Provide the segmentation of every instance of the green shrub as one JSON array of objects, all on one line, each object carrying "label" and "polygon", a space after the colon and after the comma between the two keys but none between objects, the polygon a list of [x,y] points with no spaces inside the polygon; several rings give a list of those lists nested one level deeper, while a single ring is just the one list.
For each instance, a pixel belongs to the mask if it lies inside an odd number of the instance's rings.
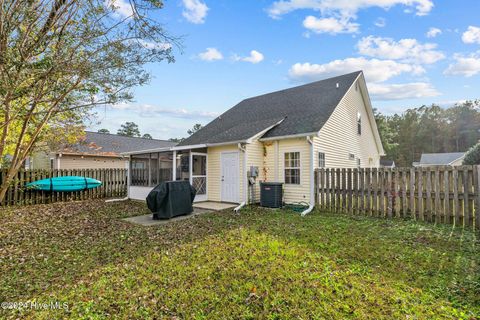
[{"label": "green shrub", "polygon": [[463,161],[463,165],[479,165],[480,163],[480,143],[478,143],[468,150]]}]

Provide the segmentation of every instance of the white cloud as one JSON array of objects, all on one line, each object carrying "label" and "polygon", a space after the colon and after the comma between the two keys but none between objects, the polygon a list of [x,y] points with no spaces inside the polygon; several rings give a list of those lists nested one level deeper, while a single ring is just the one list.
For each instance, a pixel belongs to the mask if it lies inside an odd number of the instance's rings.
[{"label": "white cloud", "polygon": [[345,16],[354,16],[359,10],[371,7],[379,7],[386,10],[397,5],[403,5],[409,7],[415,7],[417,15],[422,16],[428,14],[432,9],[434,5],[432,0],[280,0],[274,2],[267,11],[271,17],[276,18],[282,15],[296,10],[307,9],[311,9],[319,11],[323,13],[339,13]]},{"label": "white cloud", "polygon": [[183,4],[185,8],[182,13],[183,16],[190,22],[196,24],[201,24],[205,22],[205,17],[206,19],[207,12],[209,9],[207,5],[203,2],[200,0],[183,0]]},{"label": "white cloud", "polygon": [[359,24],[350,22],[348,18],[339,18],[339,19],[331,17],[327,18],[319,18],[312,16],[307,16],[303,22],[303,26],[307,29],[313,32],[318,33],[327,33],[331,34],[344,33],[354,33],[358,32]]},{"label": "white cloud", "polygon": [[198,56],[201,60],[208,61],[222,60],[223,58],[223,56],[221,52],[215,48],[207,48],[205,52],[200,53]]},{"label": "white cloud", "polygon": [[138,42],[144,46],[145,48],[149,49],[166,50],[172,48],[172,45],[169,43],[160,42],[158,43],[152,41],[148,41],[143,39],[138,39]]},{"label": "white cloud", "polygon": [[374,23],[374,25],[381,28],[386,26],[386,19],[381,17],[377,19]]},{"label": "white cloud", "polygon": [[253,50],[250,52],[250,56],[245,57],[241,57],[237,55],[234,55],[233,58],[234,61],[240,61],[249,62],[255,64],[260,62],[264,60],[264,55],[261,53],[255,50]]},{"label": "white cloud", "polygon": [[473,53],[467,56],[459,54],[455,54],[454,57],[455,62],[449,65],[447,69],[444,72],[445,75],[459,75],[467,77],[470,77],[480,73],[480,51],[476,53]]},{"label": "white cloud", "polygon": [[293,80],[302,82],[318,80],[356,71],[363,70],[367,81],[372,82],[381,82],[402,74],[411,74],[418,75],[422,74],[426,71],[420,66],[401,63],[391,60],[367,59],[363,57],[357,58],[349,58],[341,60],[336,60],[323,64],[297,63],[292,66],[289,71],[289,77]]},{"label": "white cloud", "polygon": [[145,117],[151,117],[154,115],[159,115],[168,116],[176,118],[189,119],[195,119],[202,118],[211,119],[216,117],[220,114],[216,112],[190,110],[182,108],[178,109],[166,108],[147,104],[143,104],[139,105],[127,103],[119,103],[121,104],[111,105],[111,109],[134,111],[138,115]]},{"label": "white cloud", "polygon": [[390,38],[385,38],[379,37],[369,36],[363,38],[356,44],[360,54],[378,58],[400,60],[403,62],[410,62],[420,64],[431,64],[445,58],[445,56],[441,51],[434,50],[438,45],[431,43],[420,44],[416,39],[402,39],[397,42]]},{"label": "white cloud", "polygon": [[393,84],[388,84],[370,83],[368,86],[369,92],[374,100],[396,100],[417,98],[432,97],[440,95],[440,94],[430,83],[422,82],[413,82],[415,83]]},{"label": "white cloud", "polygon": [[434,38],[439,35],[442,34],[442,30],[438,28],[432,27],[427,31],[426,36],[429,38]]},{"label": "white cloud", "polygon": [[[304,19],[303,24],[306,28],[317,33],[327,33],[331,34],[346,33],[357,33],[360,25],[351,21],[357,20],[357,12],[362,9],[373,7],[379,7],[386,10],[397,5],[403,5],[409,8],[414,7],[417,15],[422,16],[428,14],[434,6],[432,0],[277,0],[266,10],[271,18],[278,19],[283,15],[296,10],[312,10],[320,12],[320,17],[308,16]],[[385,25],[385,21],[380,20],[375,24],[379,26]]]},{"label": "white cloud", "polygon": [[114,11],[114,15],[121,18],[127,18],[133,16],[134,12],[133,11],[132,4],[127,0],[108,0],[104,3]]},{"label": "white cloud", "polygon": [[480,44],[480,27],[473,26],[469,26],[467,30],[467,31],[464,32],[462,36],[462,41],[465,43],[472,44],[477,43],[475,44]]}]

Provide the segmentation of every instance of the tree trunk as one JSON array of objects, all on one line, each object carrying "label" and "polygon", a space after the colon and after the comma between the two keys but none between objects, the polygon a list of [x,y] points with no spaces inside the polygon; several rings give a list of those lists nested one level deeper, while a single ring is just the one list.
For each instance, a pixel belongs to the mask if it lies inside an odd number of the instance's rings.
[{"label": "tree trunk", "polygon": [[9,183],[11,182],[11,178],[10,181],[9,181],[7,177],[6,178],[2,183],[0,187],[0,205],[3,205],[3,202],[6,195],[6,193],[8,189]]}]

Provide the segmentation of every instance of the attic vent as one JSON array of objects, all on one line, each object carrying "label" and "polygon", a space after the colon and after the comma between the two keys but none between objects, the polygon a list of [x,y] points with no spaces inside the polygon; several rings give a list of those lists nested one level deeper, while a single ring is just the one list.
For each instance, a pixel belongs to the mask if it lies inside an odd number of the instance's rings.
[{"label": "attic vent", "polygon": [[339,83],[336,83],[336,87],[338,90],[339,86]]}]

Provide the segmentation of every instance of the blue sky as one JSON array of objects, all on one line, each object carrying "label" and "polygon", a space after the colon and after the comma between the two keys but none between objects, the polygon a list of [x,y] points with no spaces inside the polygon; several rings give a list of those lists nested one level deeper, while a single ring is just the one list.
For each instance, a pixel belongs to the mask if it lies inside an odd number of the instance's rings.
[{"label": "blue sky", "polygon": [[[182,37],[183,51],[175,50],[176,62],[171,64],[165,62],[146,66],[153,78],[149,85],[134,89],[135,101],[123,104],[98,108],[94,124],[89,125],[90,131],[105,127],[114,133],[124,121],[134,121],[139,125],[141,133],[149,133],[155,138],[163,139],[186,136],[186,131],[196,123],[206,124],[219,114],[246,98],[357,70],[364,70],[373,105],[384,113],[401,112],[408,108],[434,103],[447,106],[457,101],[480,98],[480,19],[480,0],[288,0],[278,1],[256,0],[166,0],[163,9],[155,13],[155,19],[159,20],[171,34]],[[124,8],[125,0],[113,0],[120,9]]]}]

